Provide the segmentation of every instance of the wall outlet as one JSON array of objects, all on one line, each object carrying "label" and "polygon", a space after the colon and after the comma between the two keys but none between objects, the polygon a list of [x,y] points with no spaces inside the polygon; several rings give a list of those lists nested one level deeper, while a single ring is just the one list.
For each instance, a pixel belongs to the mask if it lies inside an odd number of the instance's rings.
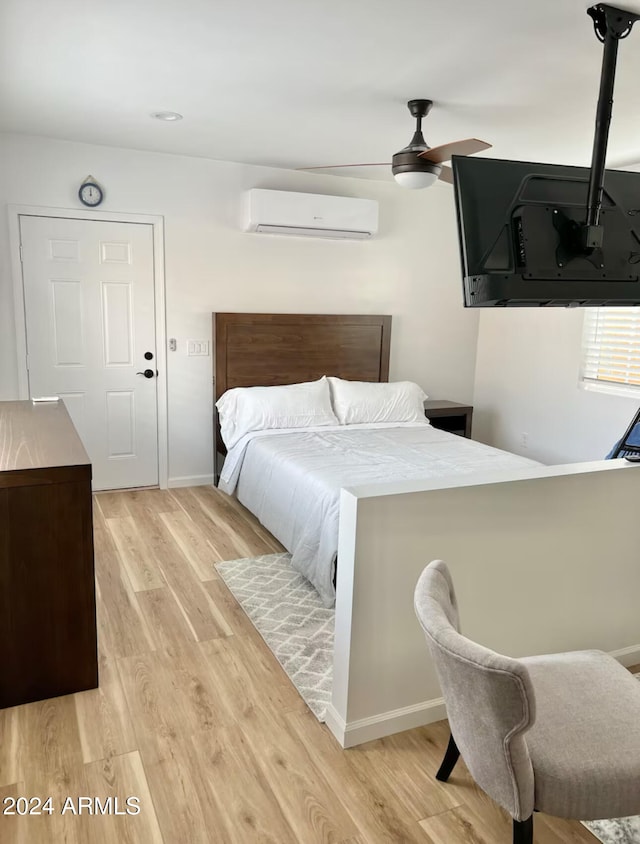
[{"label": "wall outlet", "polygon": [[529,442],[529,436],[527,432],[522,432],[520,438],[520,443],[523,448],[528,448]]},{"label": "wall outlet", "polygon": [[209,356],[209,340],[187,340],[187,352],[188,356]]}]

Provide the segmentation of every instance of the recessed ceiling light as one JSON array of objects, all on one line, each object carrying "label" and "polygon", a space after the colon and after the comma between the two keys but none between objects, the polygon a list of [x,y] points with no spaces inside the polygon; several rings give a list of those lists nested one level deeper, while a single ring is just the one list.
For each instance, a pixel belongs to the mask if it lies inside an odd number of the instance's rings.
[{"label": "recessed ceiling light", "polygon": [[183,115],[175,112],[169,111],[161,111],[152,113],[152,117],[159,120],[171,122],[176,121],[183,119]]}]

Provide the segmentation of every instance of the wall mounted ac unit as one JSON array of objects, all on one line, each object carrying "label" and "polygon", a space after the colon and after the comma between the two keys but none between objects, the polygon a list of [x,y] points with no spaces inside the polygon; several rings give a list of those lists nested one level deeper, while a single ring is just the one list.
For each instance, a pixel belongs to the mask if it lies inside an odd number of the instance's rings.
[{"label": "wall mounted ac unit", "polygon": [[378,202],[374,200],[261,189],[253,189],[246,192],[245,199],[243,229],[248,231],[275,234],[340,239],[368,239],[378,231]]}]

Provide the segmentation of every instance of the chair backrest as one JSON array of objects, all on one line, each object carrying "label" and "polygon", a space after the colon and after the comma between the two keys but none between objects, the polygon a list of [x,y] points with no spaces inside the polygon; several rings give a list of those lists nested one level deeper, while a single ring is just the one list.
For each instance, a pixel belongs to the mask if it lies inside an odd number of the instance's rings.
[{"label": "chair backrest", "polygon": [[424,632],[437,671],[453,737],[467,766],[478,785],[517,820],[524,820],[532,814],[534,806],[534,783],[533,772],[524,734],[535,720],[534,695],[527,668],[517,660],[499,654],[460,635],[456,596],[449,571],[444,561],[436,560],[427,566],[420,577],[415,590],[415,610]]}]

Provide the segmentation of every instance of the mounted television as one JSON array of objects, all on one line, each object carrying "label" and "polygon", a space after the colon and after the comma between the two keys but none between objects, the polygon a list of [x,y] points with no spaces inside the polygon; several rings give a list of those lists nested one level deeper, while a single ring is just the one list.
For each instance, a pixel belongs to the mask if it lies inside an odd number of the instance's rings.
[{"label": "mounted television", "polygon": [[559,306],[640,306],[640,173],[606,170],[600,221],[604,239],[600,248],[585,249],[580,245],[585,218],[590,168],[495,159],[453,156],[454,187],[463,271],[464,303],[467,307]]}]

